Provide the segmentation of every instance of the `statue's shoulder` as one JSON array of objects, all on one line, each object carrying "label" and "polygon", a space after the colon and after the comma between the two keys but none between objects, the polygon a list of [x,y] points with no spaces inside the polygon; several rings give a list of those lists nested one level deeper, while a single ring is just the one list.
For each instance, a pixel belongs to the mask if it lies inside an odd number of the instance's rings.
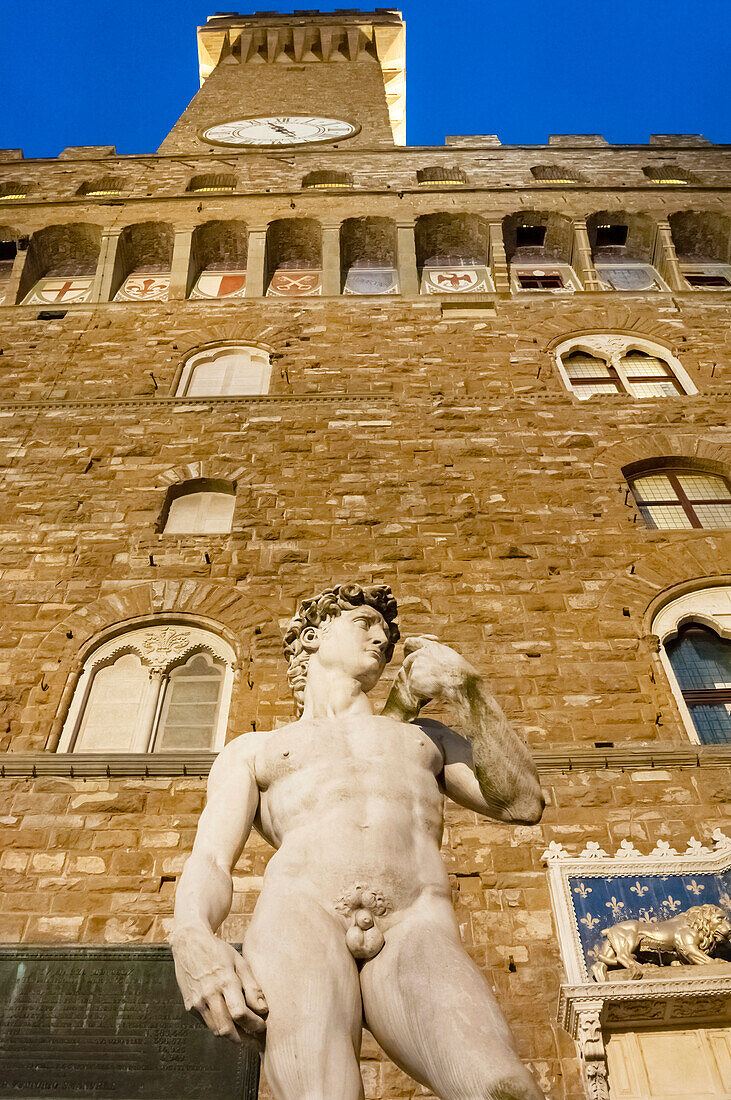
[{"label": "statue's shoulder", "polygon": [[227,743],[217,756],[213,766],[218,773],[239,766],[246,766],[254,760],[258,749],[261,745],[264,734],[256,732],[247,732],[236,737]]}]

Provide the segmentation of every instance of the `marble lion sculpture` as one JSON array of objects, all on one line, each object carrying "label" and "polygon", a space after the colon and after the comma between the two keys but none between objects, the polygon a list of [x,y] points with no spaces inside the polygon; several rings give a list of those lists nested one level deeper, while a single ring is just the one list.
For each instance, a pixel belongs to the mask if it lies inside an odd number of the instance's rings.
[{"label": "marble lion sculpture", "polygon": [[638,919],[627,920],[602,930],[603,939],[597,953],[597,961],[592,968],[592,975],[597,982],[607,981],[609,967],[624,967],[637,980],[643,976],[643,967],[636,957],[638,953],[651,952],[676,956],[679,963],[706,964],[715,961],[711,954],[721,943],[731,938],[731,922],[725,911],[712,903],[693,907],[665,921],[655,922]]}]

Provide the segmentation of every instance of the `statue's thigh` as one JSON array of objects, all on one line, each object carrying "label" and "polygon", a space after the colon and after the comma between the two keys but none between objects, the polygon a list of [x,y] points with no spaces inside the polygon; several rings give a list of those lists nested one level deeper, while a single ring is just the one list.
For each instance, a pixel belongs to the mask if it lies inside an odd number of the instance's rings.
[{"label": "statue's thigh", "polygon": [[365,1022],[382,1048],[404,1071],[444,1100],[478,1100],[499,1096],[519,1100],[540,1100],[542,1095],[518,1057],[508,1028],[483,975],[465,952],[450,922],[408,920],[390,931],[382,952],[362,968],[361,977]]},{"label": "statue's thigh", "polygon": [[344,944],[344,930],[336,920],[308,899],[261,897],[243,948],[267,1001],[268,1009],[264,1071],[276,1100],[328,1100],[336,1095],[346,1100],[361,1100],[363,1094],[358,1062],[361,1037],[362,1009],[356,964]]}]

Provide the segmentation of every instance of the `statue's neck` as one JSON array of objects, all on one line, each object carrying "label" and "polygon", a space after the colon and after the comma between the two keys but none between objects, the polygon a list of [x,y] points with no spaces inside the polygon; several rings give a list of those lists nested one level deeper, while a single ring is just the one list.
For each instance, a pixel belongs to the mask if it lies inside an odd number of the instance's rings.
[{"label": "statue's neck", "polygon": [[327,717],[342,717],[354,715],[373,715],[373,708],[360,682],[344,673],[320,666],[315,653],[311,659],[308,669],[304,695],[303,719],[313,719]]}]

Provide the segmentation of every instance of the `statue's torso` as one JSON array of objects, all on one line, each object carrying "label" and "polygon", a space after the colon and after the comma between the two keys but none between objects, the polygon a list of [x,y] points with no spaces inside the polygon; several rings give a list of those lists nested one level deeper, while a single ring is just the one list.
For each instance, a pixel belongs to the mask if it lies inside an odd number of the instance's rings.
[{"label": "statue's torso", "polygon": [[371,715],[346,718],[303,720],[262,737],[254,758],[255,774],[261,793],[258,828],[279,850],[268,867],[267,878],[289,883],[295,879],[334,903],[359,884],[381,893],[390,909],[401,909],[426,889],[447,890],[447,882],[439,851],[443,821],[443,798],[436,780],[444,761],[438,744],[419,727]]}]

